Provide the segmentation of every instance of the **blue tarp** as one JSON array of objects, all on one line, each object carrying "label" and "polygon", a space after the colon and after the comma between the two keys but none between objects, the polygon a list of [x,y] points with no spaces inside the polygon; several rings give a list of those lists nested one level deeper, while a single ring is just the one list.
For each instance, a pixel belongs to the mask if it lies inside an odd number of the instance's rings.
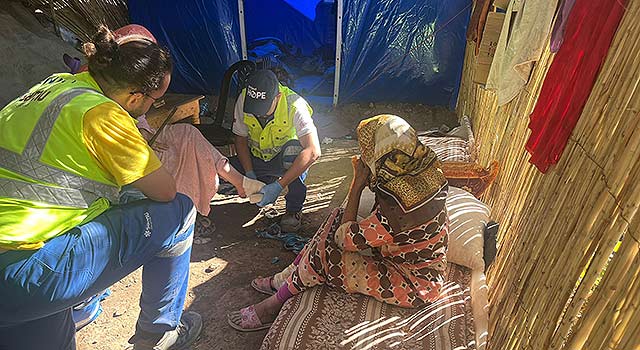
[{"label": "blue tarp", "polygon": [[[465,44],[465,34],[471,9],[471,0],[344,0],[342,33],[343,37],[340,85],[340,103],[359,101],[409,102],[439,105],[454,105],[462,72]],[[137,0],[128,3],[132,23],[142,24],[152,31],[161,43],[171,50],[176,65],[170,89],[175,92],[208,94],[217,93],[225,69],[241,58],[237,0],[212,1],[208,0]],[[333,38],[334,30],[323,28],[336,23],[327,17],[326,10],[321,17],[312,11],[320,0],[245,0],[245,23],[247,42],[262,37],[276,37],[288,44],[301,48],[304,54],[309,54]]]},{"label": "blue tarp", "polygon": [[345,0],[342,32],[343,36],[343,47],[339,97],[340,103],[359,101],[410,102],[436,105],[454,105],[461,78],[466,40],[465,35],[471,9],[471,0],[429,0],[425,1],[405,0]]},{"label": "blue tarp", "polygon": [[214,1],[206,0],[135,0],[128,3],[131,22],[143,25],[151,31],[161,44],[167,47],[173,56],[175,65],[170,90],[174,92],[196,94],[210,94],[218,92],[224,73],[228,67],[242,58],[237,1],[227,0]]},{"label": "blue tarp", "polygon": [[[266,37],[274,37],[279,39],[285,43],[301,49],[303,54],[308,55],[312,54],[313,50],[321,46],[321,41],[314,24],[315,16],[315,10],[311,11],[311,7],[314,9],[319,0],[300,0],[296,1],[272,0],[244,0],[245,20],[245,26],[247,42],[249,43],[256,39]],[[301,3],[296,6],[296,2]]]}]

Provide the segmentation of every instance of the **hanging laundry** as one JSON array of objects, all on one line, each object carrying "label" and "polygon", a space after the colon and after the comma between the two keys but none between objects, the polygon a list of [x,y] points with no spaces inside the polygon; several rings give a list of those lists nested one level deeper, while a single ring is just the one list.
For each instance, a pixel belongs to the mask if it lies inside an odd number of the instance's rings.
[{"label": "hanging laundry", "polygon": [[543,50],[546,46],[558,0],[514,0],[509,4],[500,37],[487,82],[487,88],[496,91],[498,99],[498,105],[504,105],[517,96],[527,83],[535,62],[539,59]]},{"label": "hanging laundry", "polygon": [[566,25],[566,40],[555,57],[545,79],[538,101],[530,118],[529,127],[532,131],[525,148],[532,154],[530,161],[544,174],[552,165],[557,163],[580,116],[605,59],[616,31],[624,13],[626,0],[576,0]]},{"label": "hanging laundry", "polygon": [[466,36],[468,41],[476,42],[475,49],[475,55],[478,55],[480,48],[480,43],[481,43],[485,25],[490,8],[494,0],[475,0],[475,3],[468,27]]},{"label": "hanging laundry", "polygon": [[550,48],[552,53],[557,53],[562,45],[564,38],[567,20],[575,3],[575,0],[563,0],[557,13],[555,23],[553,27]]}]

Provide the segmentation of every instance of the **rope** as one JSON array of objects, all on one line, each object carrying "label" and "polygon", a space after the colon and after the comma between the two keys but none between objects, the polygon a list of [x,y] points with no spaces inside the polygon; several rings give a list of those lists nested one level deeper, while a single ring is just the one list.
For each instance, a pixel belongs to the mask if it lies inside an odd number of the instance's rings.
[{"label": "rope", "polygon": [[278,223],[274,223],[265,230],[256,230],[257,235],[264,238],[279,240],[284,243],[284,248],[293,252],[298,255],[310,238],[302,237],[293,233],[285,233],[281,231],[281,227]]}]

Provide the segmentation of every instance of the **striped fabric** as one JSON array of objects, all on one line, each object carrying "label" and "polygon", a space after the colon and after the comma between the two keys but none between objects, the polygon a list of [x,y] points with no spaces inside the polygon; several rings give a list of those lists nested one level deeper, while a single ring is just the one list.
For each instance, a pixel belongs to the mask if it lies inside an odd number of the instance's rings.
[{"label": "striped fabric", "polygon": [[462,162],[467,163],[472,162],[472,158],[468,143],[467,141],[457,137],[435,137],[419,136],[420,141],[427,146],[431,148],[442,162]]},{"label": "striped fabric", "polygon": [[470,292],[471,270],[454,264],[449,264],[447,270],[449,277],[437,301],[423,308],[414,309],[397,307],[382,303],[370,297],[358,294],[350,294],[325,286],[313,288],[295,296],[287,301],[263,342],[261,350],[318,350],[322,349],[369,350],[393,349],[398,350],[422,349],[433,350],[454,350],[476,349],[472,311],[470,303]]}]

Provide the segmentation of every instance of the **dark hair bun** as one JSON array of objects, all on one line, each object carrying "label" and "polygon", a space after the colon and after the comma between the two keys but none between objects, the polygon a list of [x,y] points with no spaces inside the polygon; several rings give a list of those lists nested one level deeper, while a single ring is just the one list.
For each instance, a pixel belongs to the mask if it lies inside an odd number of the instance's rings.
[{"label": "dark hair bun", "polygon": [[119,46],[117,43],[113,34],[106,26],[103,25],[99,27],[98,31],[93,37],[92,42],[84,44],[83,48],[91,66],[98,68],[106,68],[112,65],[119,57]]},{"label": "dark hair bun", "polygon": [[149,92],[159,88],[165,76],[172,71],[173,64],[169,52],[150,41],[133,41],[119,45],[116,41],[113,33],[104,26],[101,26],[91,42],[84,45],[84,49],[88,59],[88,70],[93,77],[99,79],[103,90],[128,89],[144,92]]}]

